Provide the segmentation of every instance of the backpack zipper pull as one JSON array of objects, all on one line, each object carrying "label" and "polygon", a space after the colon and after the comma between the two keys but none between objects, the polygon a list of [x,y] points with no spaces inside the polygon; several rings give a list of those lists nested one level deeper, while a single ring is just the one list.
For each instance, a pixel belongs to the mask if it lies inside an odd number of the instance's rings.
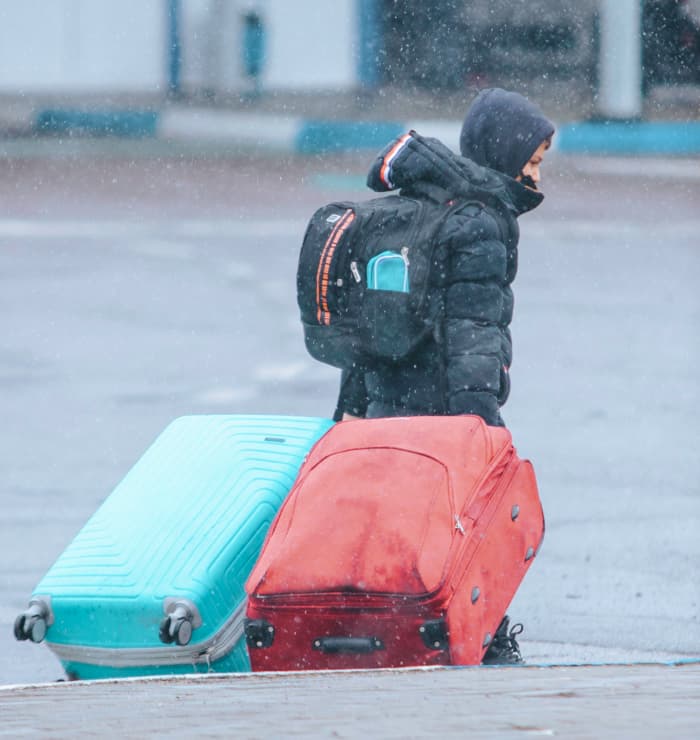
[{"label": "backpack zipper pull", "polygon": [[459,517],[459,515],[455,514],[455,530],[460,532],[463,535],[465,535],[465,530],[463,526]]},{"label": "backpack zipper pull", "polygon": [[350,264],[350,268],[353,276],[356,282],[359,283],[361,282],[361,276],[356,262],[352,261]]},{"label": "backpack zipper pull", "polygon": [[408,258],[409,246],[405,246],[401,248],[401,256],[404,261],[405,265],[408,267],[410,263]]}]

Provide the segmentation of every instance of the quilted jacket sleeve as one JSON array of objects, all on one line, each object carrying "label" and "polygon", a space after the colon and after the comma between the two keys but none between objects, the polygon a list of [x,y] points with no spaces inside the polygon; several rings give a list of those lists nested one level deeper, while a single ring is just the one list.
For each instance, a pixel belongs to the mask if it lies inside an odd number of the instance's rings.
[{"label": "quilted jacket sleeve", "polygon": [[510,361],[510,335],[508,329],[512,314],[512,294],[508,282],[508,265],[512,257],[501,234],[502,230],[495,215],[478,205],[469,205],[448,219],[441,235],[440,246],[441,262],[444,266],[441,277],[444,300],[444,311],[440,334],[445,372],[447,410],[451,414],[478,414],[492,425],[503,425],[498,408],[506,401],[509,386],[507,371]]}]

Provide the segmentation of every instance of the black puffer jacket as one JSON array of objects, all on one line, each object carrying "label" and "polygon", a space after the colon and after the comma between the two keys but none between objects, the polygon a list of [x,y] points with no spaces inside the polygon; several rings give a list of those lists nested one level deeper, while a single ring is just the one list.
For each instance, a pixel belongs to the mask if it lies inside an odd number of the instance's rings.
[{"label": "black puffer jacket", "polygon": [[510,386],[508,372],[513,354],[509,329],[513,311],[512,283],[517,272],[518,216],[537,206],[544,197],[508,176],[455,154],[437,140],[423,138],[414,133],[389,144],[373,164],[368,177],[368,186],[376,191],[400,189],[402,193],[450,203],[466,203],[447,218],[439,234],[431,282],[444,307],[433,336],[410,357],[399,363],[381,364],[364,372],[343,373],[338,411],[371,417],[436,414],[478,414],[490,425],[503,425],[498,408],[507,400]]}]

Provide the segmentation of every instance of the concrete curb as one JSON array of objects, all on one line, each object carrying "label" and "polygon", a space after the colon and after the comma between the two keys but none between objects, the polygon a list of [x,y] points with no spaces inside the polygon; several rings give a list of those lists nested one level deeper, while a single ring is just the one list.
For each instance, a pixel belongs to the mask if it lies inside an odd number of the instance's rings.
[{"label": "concrete curb", "polygon": [[[20,132],[26,136],[114,137],[140,139],[156,139],[174,143],[195,142],[243,151],[267,151],[292,154],[350,153],[363,150],[378,151],[391,139],[412,128],[427,136],[433,136],[456,148],[459,139],[460,121],[420,120],[411,122],[379,121],[320,120],[269,113],[245,112],[216,109],[171,106],[163,109],[88,110],[49,108],[29,112],[22,127],[14,120],[14,133]],[[675,122],[617,121],[567,123],[559,126],[554,142],[554,149],[567,154],[634,155],[700,155],[700,121]]]},{"label": "concrete curb", "polygon": [[114,727],[121,738],[201,736],[203,728],[207,737],[339,736],[344,737],[430,737],[439,726],[441,738],[475,738],[548,736],[612,738],[697,738],[696,702],[700,673],[697,666],[625,666],[529,668],[525,666],[507,666],[424,669],[231,674],[218,674],[150,680],[68,682],[11,688],[0,693],[0,708],[5,736],[65,737],[94,735]]},{"label": "concrete curb", "polygon": [[431,120],[407,122],[383,121],[316,120],[295,116],[199,109],[165,110],[159,118],[156,135],[168,141],[181,142],[195,140],[209,144],[218,144],[234,148],[272,151],[291,154],[349,153],[366,150],[378,151],[394,138],[407,130],[414,129],[427,136],[435,136],[456,147],[462,122]]}]

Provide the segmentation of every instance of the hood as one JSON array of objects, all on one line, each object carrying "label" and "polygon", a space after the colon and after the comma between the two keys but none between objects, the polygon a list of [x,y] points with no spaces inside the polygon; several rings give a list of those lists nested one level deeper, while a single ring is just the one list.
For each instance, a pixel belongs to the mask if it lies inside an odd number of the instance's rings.
[{"label": "hood", "polygon": [[470,106],[464,121],[460,138],[460,150],[462,155],[481,165],[506,174],[513,178],[517,177],[532,155],[543,141],[554,134],[555,128],[538,107],[520,94],[496,88],[480,91]]},{"label": "hood", "polygon": [[542,202],[543,195],[522,185],[504,174],[479,165],[467,158],[457,155],[436,139],[422,137],[414,131],[410,131],[392,142],[380,153],[370,169],[367,180],[368,187],[378,193],[398,189],[419,192],[428,188],[427,194],[431,196],[437,186],[449,197],[457,197],[491,202],[495,201],[518,215],[534,208]]}]

